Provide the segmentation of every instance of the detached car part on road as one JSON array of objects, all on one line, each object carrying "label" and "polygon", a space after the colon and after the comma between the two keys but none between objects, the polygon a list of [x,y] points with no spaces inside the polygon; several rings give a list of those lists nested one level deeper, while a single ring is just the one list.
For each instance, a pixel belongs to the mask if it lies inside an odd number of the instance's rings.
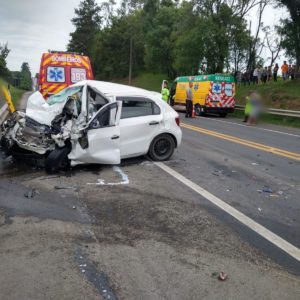
[{"label": "detached car part on road", "polygon": [[179,124],[179,115],[167,104],[161,100],[160,94],[137,88],[105,82],[95,81],[82,81],[63,90],[59,93],[50,97],[47,102],[39,92],[35,92],[28,100],[26,112],[17,111],[6,121],[2,125],[1,149],[5,155],[23,159],[27,156],[43,160],[47,172],[52,173],[70,164],[72,165],[96,163],[103,164],[119,164],[122,159],[149,154],[151,159],[160,161],[167,160],[172,156],[174,149],[180,145],[182,134]]}]

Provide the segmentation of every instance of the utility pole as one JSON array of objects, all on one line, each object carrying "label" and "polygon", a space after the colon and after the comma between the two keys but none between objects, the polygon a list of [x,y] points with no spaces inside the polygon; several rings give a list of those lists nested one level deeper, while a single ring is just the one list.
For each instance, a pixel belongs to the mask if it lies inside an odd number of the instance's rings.
[{"label": "utility pole", "polygon": [[133,52],[132,54],[133,50],[133,41],[132,32],[130,35],[130,50],[129,65],[129,85],[131,85],[132,77],[132,68]]}]

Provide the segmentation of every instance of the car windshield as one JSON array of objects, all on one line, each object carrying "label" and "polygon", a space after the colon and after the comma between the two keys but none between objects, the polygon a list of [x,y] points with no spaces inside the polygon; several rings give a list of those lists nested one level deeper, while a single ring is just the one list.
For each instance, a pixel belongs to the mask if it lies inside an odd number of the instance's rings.
[{"label": "car windshield", "polygon": [[79,99],[81,98],[81,92],[82,86],[72,86],[74,87],[69,87],[63,90],[57,94],[53,95],[49,97],[47,102],[50,106],[51,105],[58,103],[62,103],[64,102],[69,98],[67,97],[73,96]]}]

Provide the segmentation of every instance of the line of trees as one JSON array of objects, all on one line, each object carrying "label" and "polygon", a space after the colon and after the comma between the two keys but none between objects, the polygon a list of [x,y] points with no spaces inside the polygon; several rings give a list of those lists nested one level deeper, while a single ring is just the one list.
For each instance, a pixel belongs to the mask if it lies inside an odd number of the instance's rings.
[{"label": "line of trees", "polygon": [[[277,5],[286,6],[291,16],[282,21],[281,25],[274,28],[264,27],[262,20],[263,13],[266,7],[271,4],[271,0],[194,0],[190,1],[168,0],[122,0],[118,8],[113,0],[98,5],[95,0],[83,0],[75,11],[75,16],[72,20],[76,30],[70,34],[71,38],[68,45],[68,51],[83,52],[91,57],[96,78],[106,80],[134,75],[141,71],[159,72],[174,77],[179,74],[196,74],[200,72],[216,73],[221,72],[229,72],[234,68],[235,70],[252,69],[258,64],[263,62],[261,55],[263,48],[269,49],[270,57],[273,63],[283,48],[289,57],[294,58],[300,66],[300,0],[276,0]],[[257,10],[257,27],[255,31],[246,20],[247,14],[253,9]],[[265,38],[260,37],[264,30]]]},{"label": "line of trees", "polygon": [[7,68],[7,64],[6,59],[10,52],[10,50],[8,47],[8,43],[0,45],[0,77],[4,79],[9,83],[19,88],[26,90],[32,90],[32,81],[30,68],[28,63],[26,62],[22,63],[20,71],[11,71]]}]

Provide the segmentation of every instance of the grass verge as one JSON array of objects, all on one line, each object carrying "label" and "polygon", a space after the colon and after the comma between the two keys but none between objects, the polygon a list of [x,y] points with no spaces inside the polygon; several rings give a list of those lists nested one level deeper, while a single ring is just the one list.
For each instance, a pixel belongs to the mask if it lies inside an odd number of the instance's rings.
[{"label": "grass verge", "polygon": [[[145,89],[152,91],[161,92],[162,82],[164,80],[169,80],[169,79],[166,75],[162,74],[152,73],[142,73],[132,79],[132,84],[130,85],[137,87]],[[128,85],[128,78],[123,78],[125,79],[116,79],[112,81],[115,82]]]},{"label": "grass verge", "polygon": [[[10,91],[13,103],[16,106],[20,100],[22,96],[26,91],[21,89],[19,89],[11,85],[10,86]],[[0,104],[1,106],[5,104],[5,100],[3,95],[2,94],[2,90],[0,93]],[[8,83],[4,80],[1,77],[0,79],[0,86],[4,86],[7,87],[8,85]]]},{"label": "grass verge", "polygon": [[296,110],[300,110],[300,80],[290,80],[286,81],[280,80],[277,82],[267,82],[266,84],[243,86],[237,88],[236,98],[237,104],[245,105],[245,98],[251,90],[256,90],[261,94],[263,101],[266,107],[272,108],[285,109]]}]

